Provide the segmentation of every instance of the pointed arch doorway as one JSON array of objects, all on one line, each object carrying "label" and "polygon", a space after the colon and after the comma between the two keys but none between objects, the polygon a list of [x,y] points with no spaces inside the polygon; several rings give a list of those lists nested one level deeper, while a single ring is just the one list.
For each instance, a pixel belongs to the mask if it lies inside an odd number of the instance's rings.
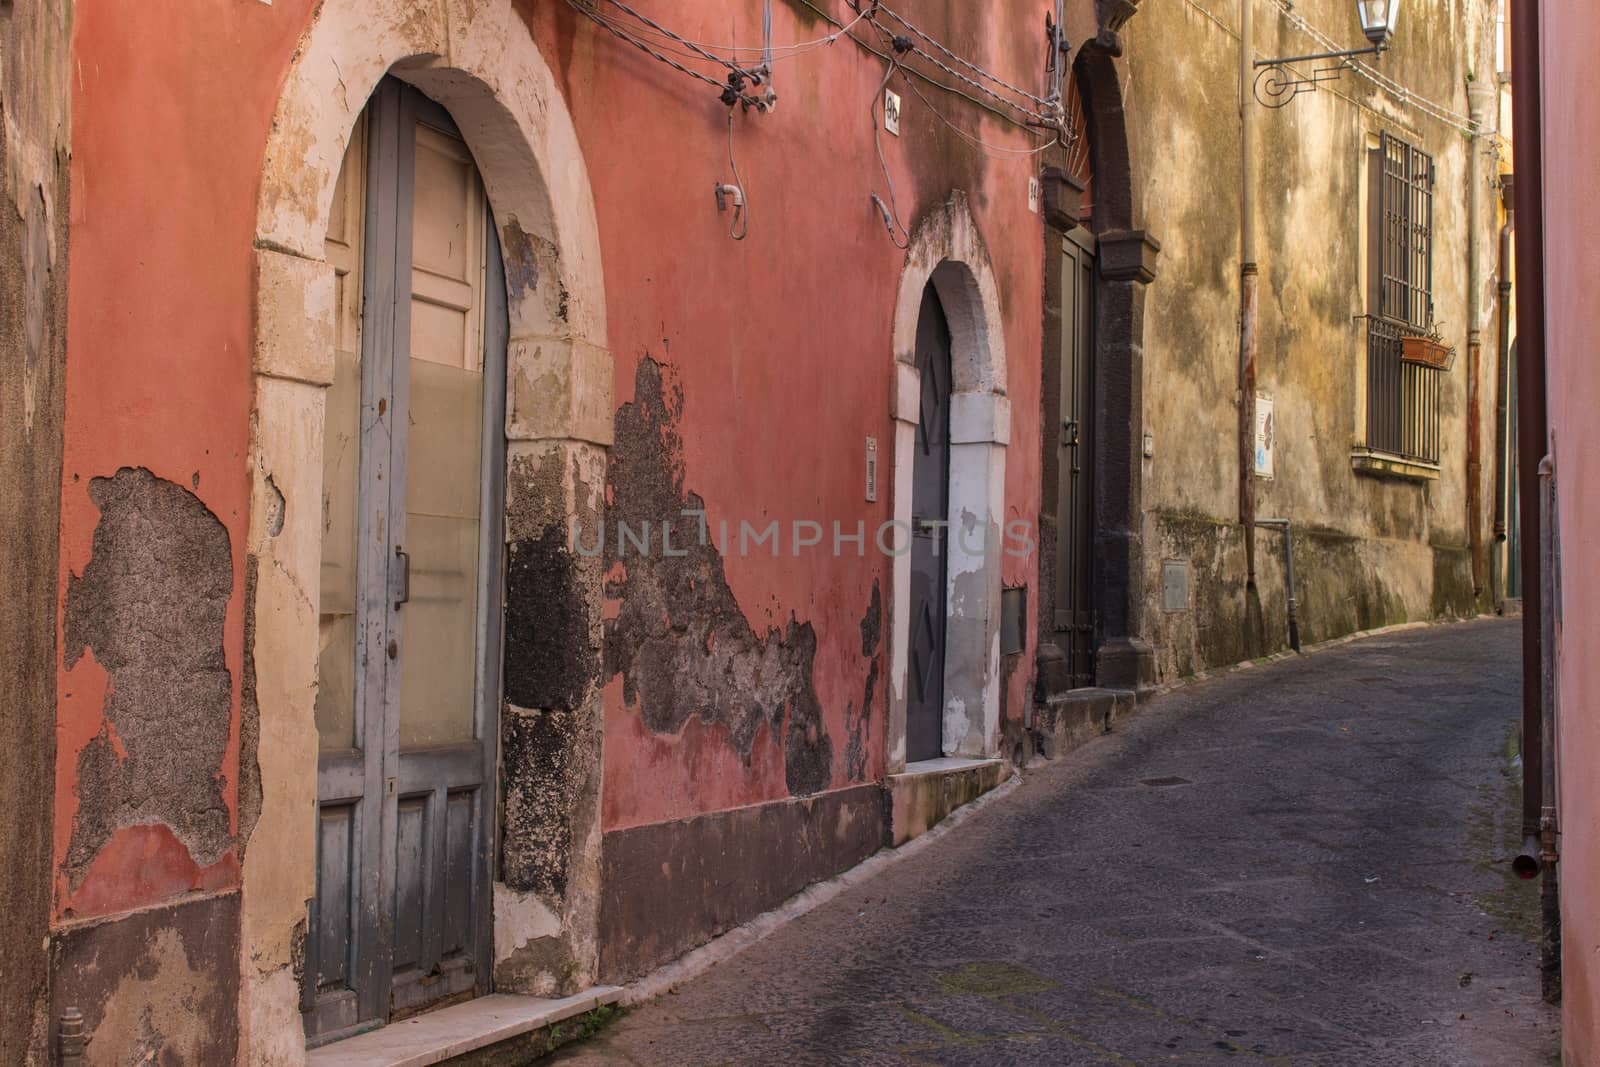
[{"label": "pointed arch doorway", "polygon": [[358,121],[335,190],[325,249],[335,277],[335,367],[325,400],[317,695],[315,713],[319,741],[316,893],[310,910],[303,1010],[308,1040],[320,1043],[445,1002],[488,991],[490,971],[489,864],[500,661],[501,488],[504,477],[504,391],[507,327],[503,269],[483,187],[471,154],[447,111],[414,88],[386,76]]}]

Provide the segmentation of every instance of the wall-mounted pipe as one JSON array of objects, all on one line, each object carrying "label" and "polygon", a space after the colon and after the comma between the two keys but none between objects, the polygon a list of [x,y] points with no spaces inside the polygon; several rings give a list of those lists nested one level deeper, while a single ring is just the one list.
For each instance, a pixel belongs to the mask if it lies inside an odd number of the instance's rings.
[{"label": "wall-mounted pipe", "polygon": [[84,1016],[78,1007],[68,1007],[62,1013],[59,1019],[57,1032],[60,1067],[83,1067],[89,1037],[84,1032]]},{"label": "wall-mounted pipe", "polygon": [[1255,526],[1281,527],[1283,534],[1283,551],[1287,600],[1288,631],[1290,647],[1297,653],[1301,651],[1296,602],[1292,541],[1292,528],[1290,520],[1274,518],[1255,518]]},{"label": "wall-mounted pipe", "polygon": [[1501,177],[1501,202],[1506,216],[1499,235],[1497,279],[1497,332],[1495,490],[1493,529],[1495,548],[1491,555],[1490,577],[1492,602],[1495,612],[1503,614],[1505,605],[1505,582],[1508,500],[1509,377],[1511,333],[1512,264],[1511,259],[1515,220],[1514,205],[1514,177],[1509,173]]},{"label": "wall-mounted pipe", "polygon": [[1559,822],[1557,812],[1560,765],[1557,732],[1559,697],[1555,674],[1556,637],[1560,577],[1559,524],[1553,454],[1545,456],[1539,465],[1539,501],[1541,520],[1540,573],[1542,610],[1540,615],[1542,666],[1541,738],[1543,758],[1540,834],[1542,882],[1541,889],[1541,985],[1543,1000],[1554,1005],[1561,1000],[1561,918],[1559,898]]},{"label": "wall-mounted pipe", "polygon": [[1541,822],[1543,761],[1541,727],[1542,688],[1541,593],[1538,577],[1540,538],[1537,465],[1548,450],[1545,357],[1545,300],[1543,276],[1542,123],[1539,14],[1538,0],[1514,0],[1509,5],[1511,21],[1515,188],[1518,222],[1516,247],[1518,442],[1519,483],[1522,488],[1519,507],[1523,605],[1523,679],[1522,734],[1523,767],[1522,826],[1524,836],[1538,836]]},{"label": "wall-mounted pipe", "polygon": [[[1470,573],[1475,601],[1482,593],[1484,584],[1482,555],[1481,392],[1480,387],[1481,345],[1479,265],[1480,186],[1483,180],[1484,135],[1480,132],[1470,136],[1467,173],[1467,267],[1466,271],[1467,321],[1467,360],[1466,381],[1467,401],[1465,475],[1466,516]],[[1466,86],[1472,125],[1479,130],[1486,129],[1488,109],[1496,91],[1487,84],[1469,79]]]}]

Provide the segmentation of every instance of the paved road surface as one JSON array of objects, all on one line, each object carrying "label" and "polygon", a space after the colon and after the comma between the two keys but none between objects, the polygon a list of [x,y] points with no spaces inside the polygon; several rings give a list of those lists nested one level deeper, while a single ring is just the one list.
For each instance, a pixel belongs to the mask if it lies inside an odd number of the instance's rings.
[{"label": "paved road surface", "polygon": [[1558,1049],[1555,1014],[1537,1002],[1537,891],[1506,873],[1517,830],[1515,771],[1509,760],[1519,698],[1517,625],[1497,620],[1378,636],[1307,657],[1207,680],[1154,699],[1116,733],[1026,776],[1022,785],[933,844],[656,1002],[633,1010],[601,1035],[554,1057],[564,1067],[599,1065],[936,1065],[1213,1063],[1227,1059],[1298,1064],[1551,1064]]}]

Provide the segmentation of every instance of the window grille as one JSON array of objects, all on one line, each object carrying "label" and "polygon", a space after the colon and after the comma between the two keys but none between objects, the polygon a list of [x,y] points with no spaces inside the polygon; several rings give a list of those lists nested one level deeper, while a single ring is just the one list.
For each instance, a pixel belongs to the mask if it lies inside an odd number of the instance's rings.
[{"label": "window grille", "polygon": [[1372,290],[1367,323],[1368,391],[1367,444],[1372,449],[1423,462],[1438,463],[1440,455],[1440,398],[1445,370],[1402,360],[1403,338],[1429,334],[1434,324],[1432,247],[1435,168],[1431,156],[1385,132],[1373,157],[1370,206]]}]

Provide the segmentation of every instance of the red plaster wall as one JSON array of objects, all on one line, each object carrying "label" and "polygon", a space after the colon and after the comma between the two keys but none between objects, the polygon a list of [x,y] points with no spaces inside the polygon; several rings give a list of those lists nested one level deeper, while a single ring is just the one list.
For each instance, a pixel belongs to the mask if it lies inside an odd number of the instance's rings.
[{"label": "red plaster wall", "polygon": [[1600,842],[1594,830],[1600,822],[1600,715],[1600,660],[1595,655],[1595,620],[1600,617],[1600,494],[1600,438],[1594,422],[1600,407],[1600,365],[1595,361],[1600,312],[1592,294],[1600,275],[1600,206],[1593,197],[1600,164],[1600,29],[1592,5],[1577,0],[1546,0],[1543,6],[1543,100],[1545,259],[1549,425],[1556,468],[1561,546],[1561,631],[1558,643],[1559,757],[1563,963],[1564,1063],[1571,1067],[1600,1064]]},{"label": "red plaster wall", "polygon": [[[861,654],[860,623],[877,580],[885,610],[868,779],[883,775],[890,635],[891,561],[870,548],[870,532],[891,518],[893,315],[905,255],[891,243],[868,194],[886,195],[867,112],[884,74],[884,63],[845,40],[777,65],[778,108],[770,115],[735,114],[733,150],[750,198],[750,236],[734,243],[710,193],[715,182],[729,181],[727,112],[711,89],[645,59],[558,5],[538,5],[531,25],[567,96],[593,181],[606,275],[609,341],[616,360],[616,403],[630,401],[636,362],[645,355],[669,365],[682,391],[685,485],[706,498],[709,524],[780,521],[786,558],[728,552],[723,559],[731,588],[758,633],[794,618],[814,624],[819,641],[813,677],[835,753],[834,786],[845,785],[846,706],[859,709],[868,667]],[[883,137],[903,220],[908,224],[962,186],[990,251],[1001,295],[1014,430],[1007,454],[1007,518],[1036,519],[1038,494],[1038,363],[1042,323],[1042,228],[1026,201],[1033,158],[989,160],[951,134],[902,86],[902,138]],[[716,729],[692,723],[676,738],[650,735],[613,683],[606,697],[604,827],[615,830],[785,796],[781,741],[763,732],[747,766]],[[1043,62],[1032,11],[1019,3],[996,4],[977,16],[957,3],[906,4],[909,17],[1009,79],[1027,83]],[[724,3],[650,7],[690,39],[747,45],[760,42],[760,5]],[[788,556],[788,524],[801,518],[870,531],[867,557]],[[1014,149],[1034,142],[994,119],[978,123],[976,107],[923,90],[966,131]],[[774,42],[812,40],[828,28],[799,21],[782,3],[774,8]],[[878,438],[882,478],[876,504],[863,500],[864,438]],[[1036,563],[1007,557],[1004,582],[1033,584]],[[1021,709],[1030,679],[1025,669],[1012,679],[1009,707]],[[1016,33],[982,33],[984,23]]]},{"label": "red plaster wall", "polygon": [[[734,151],[751,199],[749,239],[732,242],[710,196],[713,183],[729,180],[726,110],[707,87],[651,62],[555,2],[520,5],[569,102],[595,192],[618,406],[630,400],[636,363],[646,355],[668,365],[682,392],[685,486],[706,498],[711,519],[865,521],[869,531],[892,516],[892,317],[904,255],[891,244],[868,193],[885,193],[867,115],[885,67],[845,40],[779,65],[773,115],[735,114]],[[262,155],[278,91],[313,5],[310,0],[202,5],[173,1],[81,0],[76,9],[72,244],[61,561],[62,587],[87,564],[96,517],[87,482],[134,464],[194,490],[229,530],[236,574],[225,636],[234,684],[234,732],[219,774],[235,819],[249,411],[250,252]],[[903,93],[902,138],[884,141],[906,225],[962,187],[988,246],[1001,296],[1013,430],[1007,456],[1005,519],[1035,519],[1038,499],[1042,229],[1026,202],[1033,157],[987,159],[944,128],[911,92]],[[869,549],[866,559],[726,557],[728,582],[757,632],[796,617],[818,633],[814,681],[835,750],[834,785],[845,785],[846,705],[860,705],[866,673],[859,626],[877,581],[885,610],[867,777],[882,776],[890,651],[890,562]],[[604,824],[608,830],[785,796],[781,738],[760,737],[748,766],[712,729],[692,721],[677,738],[649,735],[614,683],[606,691]],[[170,833],[138,827],[119,834],[75,897],[58,876],[57,915],[102,913],[238,882],[234,863],[198,872]],[[1036,4],[906,0],[905,13],[1007,78],[1032,86],[1044,59]],[[102,726],[106,676],[88,656],[61,674],[55,841],[58,867],[72,834],[77,754]],[[728,1],[692,5],[655,0],[644,6],[693,38],[752,45],[760,41],[760,5]],[[924,90],[961,128],[1012,149],[1031,142],[966,102]],[[878,438],[883,476],[876,505],[862,500],[864,437]],[[784,2],[774,6],[777,43],[817,37],[827,27],[798,20]],[[1006,698],[1016,717],[1029,689],[1033,635]],[[1035,560],[1005,559],[1006,584],[1034,584]]]},{"label": "red plaster wall", "polygon": [[[246,455],[250,398],[251,244],[262,151],[284,59],[304,19],[305,3],[203,5],[167,0],[132,5],[115,0],[80,0],[74,12],[72,204],[60,571],[63,606],[69,576],[83,573],[98,513],[88,494],[89,482],[131,465],[192,490],[227,528],[234,560],[234,592],[228,606],[225,645],[235,704],[230,742],[218,774],[236,827],[239,687],[242,657],[244,546],[250,507]],[[167,899],[194,888],[216,889],[238,884],[237,865],[231,856],[201,872],[175,837],[156,828],[130,827],[118,833],[102,852],[75,895],[58,873],[54,900],[58,916],[99,914]],[[55,850],[59,872],[77,811],[77,756],[101,728],[108,678],[87,653],[59,677]]]}]

